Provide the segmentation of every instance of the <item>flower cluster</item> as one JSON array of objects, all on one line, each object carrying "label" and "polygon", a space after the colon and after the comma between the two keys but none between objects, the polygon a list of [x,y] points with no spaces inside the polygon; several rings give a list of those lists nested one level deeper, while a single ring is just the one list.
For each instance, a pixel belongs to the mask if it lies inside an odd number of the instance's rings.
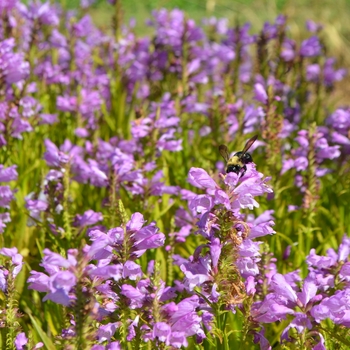
[{"label": "flower cluster", "polygon": [[[261,324],[274,322],[288,319],[288,324],[284,329],[281,335],[281,343],[292,343],[302,347],[302,339],[307,337],[316,348],[326,349],[323,335],[319,327],[322,321],[329,319],[335,324],[349,327],[349,309],[348,296],[350,291],[348,287],[349,275],[348,269],[349,263],[350,241],[349,237],[344,236],[337,253],[331,248],[325,256],[318,256],[313,248],[306,260],[309,272],[303,280],[299,271],[293,271],[284,275],[277,273],[276,266],[269,268],[269,272],[263,276],[255,277],[255,297],[262,299],[252,304],[251,314],[253,321]],[[267,295],[263,296],[263,285],[269,289]]]},{"label": "flower cluster", "polygon": [[[11,189],[9,185],[2,185],[0,188],[0,207],[3,208],[9,209],[11,201],[14,199],[14,195],[15,191]],[[6,168],[0,164],[0,182],[6,183],[17,180],[18,174],[16,170],[17,166],[15,165]],[[7,223],[11,221],[10,213],[7,211],[0,214],[0,233],[3,233]]]}]

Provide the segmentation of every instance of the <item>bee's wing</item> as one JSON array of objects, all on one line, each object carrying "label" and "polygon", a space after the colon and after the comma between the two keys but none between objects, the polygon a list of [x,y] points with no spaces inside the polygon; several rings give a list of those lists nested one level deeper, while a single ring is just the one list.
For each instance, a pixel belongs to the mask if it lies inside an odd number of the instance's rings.
[{"label": "bee's wing", "polygon": [[227,161],[228,161],[230,157],[229,157],[230,155],[226,146],[224,145],[220,145],[219,147],[219,151],[221,155],[227,163]]},{"label": "bee's wing", "polygon": [[242,155],[246,153],[256,140],[257,140],[258,136],[259,135],[255,135],[255,136],[248,140],[242,152]]}]

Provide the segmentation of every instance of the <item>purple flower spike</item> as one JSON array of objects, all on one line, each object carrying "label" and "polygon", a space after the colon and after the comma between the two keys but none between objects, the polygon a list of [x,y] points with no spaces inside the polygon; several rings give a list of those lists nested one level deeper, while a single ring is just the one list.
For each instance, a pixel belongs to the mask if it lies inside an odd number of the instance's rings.
[{"label": "purple flower spike", "polygon": [[295,292],[289,284],[288,284],[283,275],[276,273],[273,277],[271,282],[271,286],[277,294],[279,294],[291,301],[296,303],[298,299],[298,298]]},{"label": "purple flower spike", "polygon": [[304,282],[303,286],[302,291],[301,293],[298,293],[298,297],[301,302],[305,307],[309,301],[313,298],[314,298],[317,292],[318,288],[317,284],[316,286],[316,281],[312,278],[311,277],[307,277]]},{"label": "purple flower spike", "polygon": [[221,244],[219,239],[217,238],[216,238],[211,242],[210,246],[210,250],[212,261],[212,266],[215,270],[217,267],[218,261],[220,257],[221,251]]},{"label": "purple flower spike", "polygon": [[148,249],[156,248],[164,245],[165,239],[165,235],[162,233],[156,233],[160,230],[154,225],[156,224],[152,224],[144,227],[132,236],[135,241],[134,248],[136,249],[135,253],[138,257],[144,253]]},{"label": "purple flower spike", "polygon": [[16,336],[15,342],[16,350],[23,350],[27,348],[25,345],[28,343],[28,339],[23,331]]},{"label": "purple flower spike", "polygon": [[314,33],[318,32],[318,31],[322,30],[323,26],[322,25],[315,22],[311,20],[307,20],[306,23],[306,28],[309,32]]},{"label": "purple flower spike", "polygon": [[97,332],[97,337],[99,342],[101,343],[106,341],[110,342],[111,339],[114,334],[118,328],[119,328],[120,324],[116,322],[112,323],[100,326]]},{"label": "purple flower spike", "polygon": [[46,151],[44,154],[44,158],[48,165],[54,167],[60,167],[68,162],[69,158],[67,155],[60,151],[59,150],[56,145],[51,142],[50,140],[46,139],[45,141]]},{"label": "purple flower spike", "polygon": [[254,343],[259,343],[260,345],[260,349],[263,350],[272,350],[272,348],[269,342],[265,337],[264,335],[265,333],[265,329],[263,326],[259,333],[258,332],[254,333]]},{"label": "purple flower spike", "polygon": [[142,271],[140,265],[137,264],[132,261],[128,261],[124,264],[123,271],[123,278],[128,278],[131,280],[135,280],[142,277]]},{"label": "purple flower spike", "polygon": [[171,326],[164,322],[158,322],[154,324],[153,331],[153,335],[152,333],[153,339],[158,338],[159,340],[160,341],[166,343],[166,345],[169,345],[169,337],[171,334]]},{"label": "purple flower spike", "polygon": [[268,100],[268,96],[266,91],[262,84],[258,83],[254,85],[255,99],[260,102],[264,104],[266,104]]},{"label": "purple flower spike", "polygon": [[92,210],[88,210],[82,215],[80,215],[78,214],[75,219],[75,225],[81,227],[85,227],[87,226],[96,224],[98,221],[102,221],[103,219],[102,213],[96,212],[95,212]]},{"label": "purple flower spike", "polygon": [[145,222],[145,221],[142,214],[137,212],[137,213],[132,214],[130,220],[126,225],[127,230],[132,231],[141,229]]},{"label": "purple flower spike", "polygon": [[206,171],[200,168],[191,168],[189,172],[188,178],[188,182],[192,185],[199,188],[204,189],[213,190],[217,188],[217,186],[214,180],[210,177]]},{"label": "purple flower spike", "polygon": [[306,57],[312,57],[317,56],[321,54],[321,50],[322,48],[320,43],[318,37],[314,36],[308,39],[303,41],[301,45],[300,51],[300,55]]},{"label": "purple flower spike", "polygon": [[5,228],[6,228],[6,223],[11,222],[10,214],[8,213],[3,213],[1,214],[0,215],[0,234],[2,234],[3,233]]},{"label": "purple flower spike", "polygon": [[13,273],[13,277],[16,277],[21,270],[22,268],[23,263],[23,259],[22,255],[18,253],[18,249],[14,247],[15,248],[4,248],[0,249],[0,254],[4,256],[11,257],[12,261],[12,263],[14,266]]},{"label": "purple flower spike", "polygon": [[5,208],[10,208],[10,203],[14,198],[14,194],[12,190],[11,190],[9,186],[0,186],[0,207]]},{"label": "purple flower spike", "polygon": [[76,283],[76,278],[74,274],[68,271],[61,271],[50,277],[49,285],[50,291],[43,299],[43,301],[50,300],[57,303],[65,306],[69,306],[72,300],[69,293]]},{"label": "purple flower spike", "polygon": [[50,291],[49,282],[49,278],[46,274],[37,272],[35,271],[30,271],[31,276],[28,278],[27,283],[29,283],[29,285],[28,289],[32,289],[36,290],[40,292],[48,292]]},{"label": "purple flower spike", "polygon": [[121,288],[121,294],[125,296],[130,300],[130,305],[128,306],[132,309],[141,308],[143,305],[146,295],[140,290],[130,285],[124,284]]},{"label": "purple flower spike", "polygon": [[17,166],[15,165],[11,166],[7,168],[4,168],[4,166],[0,164],[0,182],[6,182],[15,181],[17,180],[18,174],[16,170]]}]

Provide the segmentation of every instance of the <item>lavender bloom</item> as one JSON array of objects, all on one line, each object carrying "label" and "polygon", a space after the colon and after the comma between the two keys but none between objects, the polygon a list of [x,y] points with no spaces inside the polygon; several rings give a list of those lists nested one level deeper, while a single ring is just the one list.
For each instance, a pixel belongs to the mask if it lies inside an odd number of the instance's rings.
[{"label": "lavender bloom", "polygon": [[[296,149],[292,150],[293,158],[285,159],[283,162],[282,174],[290,169],[294,168],[298,171],[304,171],[309,167],[308,154],[310,151],[309,138],[312,137],[306,130],[300,130],[295,140],[299,143],[300,147]],[[339,146],[329,146],[326,138],[324,138],[322,133],[317,133],[315,136],[316,138],[314,146],[315,156],[315,161],[318,166],[316,169],[316,175],[320,177],[324,175],[329,171],[320,167],[325,159],[332,159],[336,158],[340,156]],[[302,181],[299,185],[302,186]]]},{"label": "lavender bloom", "polygon": [[296,45],[294,41],[290,39],[286,38],[283,43],[281,53],[281,57],[282,57],[284,61],[289,62],[293,61],[296,55],[295,49],[296,51]]},{"label": "lavender bloom", "polygon": [[52,143],[49,139],[45,140],[46,151],[44,154],[44,158],[48,165],[54,167],[60,167],[68,162],[69,159],[67,155],[60,151],[59,150],[56,145]]},{"label": "lavender bloom", "polygon": [[306,23],[306,28],[309,32],[313,33],[320,32],[318,31],[322,30],[323,26],[322,25],[315,22],[311,20],[307,20]]},{"label": "lavender bloom", "polygon": [[11,84],[16,83],[21,81],[27,77],[29,73],[29,63],[24,60],[24,54],[20,53],[14,53],[13,50],[15,46],[15,42],[14,38],[11,38],[0,42],[0,70],[4,76],[7,84]]},{"label": "lavender bloom", "polygon": [[16,181],[18,176],[18,174],[16,170],[17,166],[18,165],[14,165],[7,168],[4,168],[4,166],[0,164],[0,182],[5,182]]},{"label": "lavender bloom", "polygon": [[131,280],[135,280],[142,277],[142,271],[140,266],[132,261],[128,261],[124,264],[123,269],[123,278],[128,278]]},{"label": "lavender bloom", "polygon": [[339,145],[341,145],[342,149],[342,153],[347,155],[350,154],[350,140],[349,136],[350,124],[350,113],[348,109],[338,109],[327,119],[328,123],[334,131],[330,133],[330,137],[331,141]]},{"label": "lavender bloom", "polygon": [[5,208],[10,208],[9,204],[14,198],[14,191],[11,190],[9,186],[0,186],[0,207]]},{"label": "lavender bloom", "polygon": [[[11,257],[11,262],[5,262],[5,266],[1,266],[0,271],[0,289],[5,293],[9,292],[8,291],[8,279],[11,275],[12,281],[13,281],[21,270],[22,268],[23,263],[23,259],[22,255],[18,254],[18,252],[17,248],[4,248],[0,249],[0,255],[6,256],[7,257]],[[13,282],[12,284],[11,283],[13,289]]]},{"label": "lavender bloom", "polygon": [[112,323],[100,326],[97,332],[97,337],[99,342],[101,343],[106,341],[110,342],[111,339],[114,334],[118,328],[119,328],[120,324],[116,322]]},{"label": "lavender bloom", "polygon": [[21,270],[22,268],[23,262],[23,258],[21,254],[19,254],[17,248],[13,247],[15,248],[4,248],[0,249],[0,255],[11,257],[12,261],[13,267],[12,273],[14,278],[16,277]]},{"label": "lavender bloom", "polygon": [[50,7],[50,3],[48,2],[41,4],[43,3],[36,3],[34,2],[29,4],[28,8],[24,11],[21,13],[30,20],[33,21],[35,20],[45,25],[50,25],[54,26],[58,25],[59,21],[59,17],[58,16],[55,12],[55,8],[54,7]]},{"label": "lavender bloom", "polygon": [[57,123],[58,121],[57,114],[53,114],[43,113],[41,115],[40,113],[41,122],[39,123],[43,124],[47,124],[51,125]]},{"label": "lavender bloom", "polygon": [[324,82],[327,87],[331,87],[333,86],[335,82],[343,80],[343,79],[347,73],[346,69],[342,68],[337,70],[335,70],[333,66],[335,63],[335,59],[331,58],[327,59],[324,65],[324,73],[323,71],[324,77]]},{"label": "lavender bloom", "polygon": [[254,333],[254,343],[260,343],[260,348],[263,350],[272,350],[272,347],[271,347],[269,342],[268,341],[265,337],[264,334],[265,334],[265,330],[263,326],[260,331]]},{"label": "lavender bloom", "polygon": [[27,196],[26,201],[26,205],[25,205],[29,212],[31,217],[39,221],[41,220],[40,215],[41,212],[45,212],[48,208],[48,204],[46,200],[42,200],[38,199],[39,200],[34,200],[30,199],[30,196]]},{"label": "lavender bloom", "polygon": [[61,271],[51,276],[49,280],[49,292],[43,299],[43,301],[50,300],[62,305],[67,306],[72,302],[72,298],[70,297],[69,293],[76,284],[76,278],[72,272],[66,271]]},{"label": "lavender bloom", "polygon": [[343,131],[350,129],[350,110],[338,109],[329,117],[329,122],[336,130],[340,132]]},{"label": "lavender bloom", "polygon": [[268,234],[274,234],[275,232],[272,228],[271,226],[274,226],[274,223],[272,215],[275,212],[272,210],[267,210],[255,219],[249,220],[250,219],[248,216],[248,222],[251,222],[250,227],[251,225],[249,237],[252,239],[258,237],[265,236]]},{"label": "lavender bloom", "polygon": [[191,168],[191,169],[188,176],[188,182],[192,185],[199,188],[211,190],[214,190],[218,187],[213,179],[208,175],[206,171],[200,168]]},{"label": "lavender bloom", "polygon": [[94,210],[88,210],[82,215],[77,214],[76,218],[75,219],[75,225],[79,227],[85,227],[87,226],[96,224],[98,221],[102,221],[103,220],[103,216],[102,213],[98,213],[93,211]]},{"label": "lavender bloom", "polygon": [[22,350],[26,349],[26,346],[25,346],[28,342],[28,338],[26,336],[24,332],[17,334],[15,341],[16,350]]},{"label": "lavender bloom", "polygon": [[147,294],[147,292],[145,288],[144,283],[138,283],[137,287],[135,289],[133,286],[125,284],[121,286],[121,294],[128,298],[130,302],[128,306],[132,309],[142,308],[146,300]]},{"label": "lavender bloom", "polygon": [[28,278],[27,283],[30,283],[29,287],[27,288],[36,290],[40,292],[48,292],[50,291],[49,284],[49,278],[46,274],[42,273],[39,273],[35,271],[31,271],[30,273],[32,276]]},{"label": "lavender bloom", "polygon": [[[104,217],[85,206],[103,194],[102,210],[112,222],[116,213],[115,198],[127,198],[128,214],[143,206],[148,219],[159,218],[159,227],[172,230],[166,252],[178,252],[172,243],[186,243],[187,251],[195,240],[186,241],[191,232],[203,241],[188,259],[175,253],[173,261],[184,275],[184,281],[175,281],[175,287],[166,286],[159,276],[156,262],[143,271],[148,256],[164,257],[146,250],[161,248],[167,239],[154,222],[147,223],[141,213],[134,213],[128,222],[109,230],[101,226],[86,229],[92,243],[80,252],[69,251],[67,258],[45,250],[42,265],[46,273],[32,271],[29,280],[30,288],[46,294],[45,298],[69,308],[77,302],[77,290],[88,296],[89,302],[79,311],[89,313],[92,328],[98,322],[95,349],[120,349],[120,343],[110,341],[121,323],[114,322],[116,317],[127,315],[125,303],[132,309],[130,320],[122,319],[127,341],[151,341],[154,347],[186,347],[190,336],[200,342],[205,338],[203,324],[209,332],[217,311],[252,308],[252,315],[243,315],[264,349],[270,348],[262,323],[289,320],[281,338],[283,342],[293,341],[292,331],[320,348],[324,342],[316,327],[328,317],[336,324],[348,326],[349,245],[345,238],[338,252],[330,251],[323,258],[311,251],[307,261],[310,273],[303,281],[296,272],[280,276],[273,258],[264,255],[259,237],[275,234],[273,212],[262,209],[257,217],[246,213],[259,207],[258,196],[273,194],[260,172],[250,163],[244,176],[216,174],[212,177],[202,168],[191,168],[188,180],[198,193],[166,185],[182,176],[173,164],[181,165],[182,155],[187,157],[189,144],[195,150],[188,159],[194,164],[203,160],[212,172],[213,156],[208,147],[214,136],[227,142],[239,134],[252,134],[262,127],[264,138],[269,139],[268,120],[275,113],[285,118],[276,122],[277,134],[270,138],[284,143],[283,173],[295,168],[297,185],[306,190],[304,174],[315,164],[315,175],[320,177],[331,170],[324,167],[325,161],[338,158],[345,166],[350,152],[350,111],[346,108],[338,109],[329,117],[328,124],[314,136],[298,129],[305,124],[305,111],[316,100],[319,121],[326,107],[318,91],[326,92],[345,76],[345,70],[336,68],[334,60],[319,56],[324,52],[316,35],[300,44],[287,37],[285,18],[281,16],[273,24],[265,23],[261,37],[273,48],[266,64],[256,65],[255,53],[258,36],[250,34],[249,24],[229,28],[226,20],[209,19],[206,33],[179,10],[154,12],[152,22],[155,34],[152,38],[137,38],[133,28],[117,27],[117,35],[108,35],[97,30],[89,16],[77,17],[77,13],[63,11],[57,6],[33,1],[26,5],[17,1],[3,0],[0,5],[3,24],[0,31],[0,74],[3,85],[0,107],[0,148],[15,155],[20,144],[27,145],[29,139],[19,140],[24,132],[35,130],[36,136],[46,135],[44,160],[51,169],[44,177],[41,195],[27,197],[25,206],[34,220],[47,219],[33,232],[43,237],[47,228],[56,234],[75,217],[71,244],[76,245],[86,227],[98,224]],[[15,193],[10,186],[0,186],[0,206],[17,210],[17,205],[10,205]],[[14,166],[0,165],[0,182],[16,181],[18,176]],[[21,176],[19,183],[40,187],[37,181],[41,174],[34,165],[35,171]],[[272,86],[280,101],[278,107],[268,101],[267,86]],[[0,269],[0,288],[5,291],[9,269]],[[298,133],[297,147],[290,147],[281,139]],[[0,214],[0,233],[11,219],[8,211]],[[178,210],[175,219],[171,217],[180,199],[187,201],[189,208]],[[66,243],[49,239],[47,243],[61,252]],[[65,343],[76,336],[73,327],[63,333]],[[320,25],[308,22],[308,29],[314,34],[320,30]],[[56,146],[64,134],[74,138]],[[121,120],[124,114],[132,119],[130,127]],[[62,132],[51,136],[55,122]],[[197,147],[204,150],[203,159],[197,159]],[[68,206],[62,221],[63,197]],[[177,156],[162,151],[179,152],[184,148],[184,153]],[[91,190],[89,202],[81,199]],[[81,0],[85,7],[94,0]],[[71,185],[67,190],[63,183],[67,179]],[[21,205],[22,188],[17,197]],[[92,207],[100,211],[100,202]],[[256,67],[263,70],[256,76]],[[33,96],[40,96],[41,105]],[[168,195],[180,197],[173,201]],[[222,162],[216,169],[225,168]],[[188,139],[182,139],[183,130]]]},{"label": "lavender bloom", "polygon": [[18,5],[18,1],[16,0],[5,0],[1,3],[0,8],[0,12],[2,13],[6,11],[6,12],[10,12],[13,9]]},{"label": "lavender bloom", "polygon": [[11,222],[10,214],[8,213],[3,213],[1,214],[0,215],[0,234],[2,234],[3,233],[5,228],[6,228],[6,223]]},{"label": "lavender bloom", "polygon": [[320,43],[318,37],[314,36],[308,39],[304,40],[301,45],[300,51],[300,55],[304,57],[312,57],[317,56],[321,54],[321,50],[322,48]]},{"label": "lavender bloom", "polygon": [[267,92],[266,91],[262,84],[258,83],[254,85],[255,99],[264,104],[266,104],[268,100]]},{"label": "lavender bloom", "polygon": [[[252,238],[274,233],[271,227],[273,223],[270,212],[264,214],[249,225],[243,221],[240,208],[252,208],[259,205],[253,197],[273,191],[265,183],[261,175],[255,169],[250,163],[246,173],[238,184],[239,178],[234,172],[222,177],[225,187],[223,191],[203,169],[191,168],[188,181],[197,187],[206,189],[208,195],[201,195],[191,196],[189,200],[189,207],[192,211],[193,215],[198,217],[198,232],[208,240],[209,255],[200,256],[203,246],[197,248],[193,258],[181,265],[181,269],[185,274],[184,286],[191,292],[195,286],[200,287],[208,299],[217,300],[220,293],[216,291],[214,280],[216,275],[221,276],[221,267],[219,261],[223,250],[232,249],[231,255],[236,254],[235,266],[235,273],[245,278],[256,275],[260,272],[257,263],[260,259],[259,242],[254,242],[247,237],[251,234]],[[235,304],[242,301],[244,287],[242,282],[242,294],[238,290],[230,295],[230,304]],[[223,232],[221,226],[226,227],[227,222],[222,221],[221,217],[230,218],[230,224]],[[224,283],[217,287],[225,289]],[[208,285],[214,288],[209,292]]]},{"label": "lavender bloom", "polygon": [[74,268],[76,261],[73,254],[68,254],[68,259],[63,258],[62,256],[47,249],[45,249],[43,262],[41,264],[50,276],[34,271],[31,272],[32,276],[26,281],[30,284],[28,288],[48,292],[42,301],[49,300],[67,306],[71,304],[74,299],[74,295],[71,292],[76,283],[76,277],[74,273],[68,270],[62,270],[59,268]]},{"label": "lavender bloom", "polygon": [[[144,221],[142,214],[138,213],[134,213],[126,225],[126,230],[125,235],[122,227],[118,227],[108,231],[107,236],[115,247],[120,254],[125,252],[122,248],[123,244],[123,240],[125,240],[130,248],[127,253],[126,259],[132,258],[134,259],[144,254],[146,250],[159,247],[163,245],[165,240],[164,234],[158,232],[159,230],[155,225],[155,223],[151,223],[143,227]],[[99,240],[102,235],[98,237],[90,237],[94,240]],[[90,236],[95,232],[91,231]],[[112,255],[110,251],[108,255]]]},{"label": "lavender bloom", "polygon": [[194,335],[200,336],[203,340],[205,337],[201,324],[202,319],[195,311],[198,306],[199,308],[199,301],[198,296],[193,296],[183,300],[179,304],[172,303],[164,305],[161,312],[164,318],[167,319],[169,328],[166,323],[155,324],[156,329],[153,332],[153,337],[155,337],[169,345],[176,347],[187,346],[187,342],[186,337]]},{"label": "lavender bloom", "polygon": [[[312,249],[307,259],[309,267],[309,273],[303,282],[302,288],[300,290],[295,282],[300,280],[297,274],[289,274],[284,276],[274,272],[268,283],[271,291],[262,302],[258,301],[253,304],[252,310],[253,318],[258,321],[268,323],[278,320],[285,319],[288,314],[295,317],[282,332],[281,339],[293,343],[293,339],[289,337],[289,330],[293,328],[299,333],[304,332],[318,334],[321,339],[319,345],[323,342],[322,337],[317,330],[318,324],[324,319],[329,318],[335,323],[349,327],[348,314],[350,305],[348,301],[349,289],[346,287],[340,291],[341,286],[334,283],[335,277],[334,272],[338,270],[337,266],[346,266],[348,263],[350,247],[348,237],[344,235],[338,254],[333,250],[329,250],[327,256],[317,256]],[[339,274],[340,280],[347,280],[346,271],[345,267],[343,275]],[[342,265],[345,259],[345,265]]]},{"label": "lavender bloom", "polygon": [[176,115],[175,105],[175,101],[170,100],[170,95],[166,94],[163,98],[163,100],[160,104],[154,103],[151,104],[151,111],[148,117],[137,120],[133,123],[131,131],[135,139],[140,139],[140,141],[147,136],[150,136],[157,131],[160,134],[157,143],[157,147],[160,151],[165,150],[174,151],[178,151],[182,149],[182,139],[176,140],[175,137],[175,133],[177,132],[180,120]]},{"label": "lavender bloom", "polygon": [[321,71],[319,64],[312,64],[307,66],[306,73],[307,80],[310,81],[317,83],[319,82],[320,75]]},{"label": "lavender bloom", "polygon": [[[18,174],[16,170],[17,166],[15,165],[6,168],[2,165],[0,165],[0,182],[8,182],[17,180]],[[14,195],[15,191],[12,191],[9,186],[0,186],[0,207],[6,208],[10,208],[10,202],[14,199]],[[6,227],[6,223],[11,222],[10,213],[2,213],[0,216],[0,233],[1,235]]]},{"label": "lavender bloom", "polygon": [[168,345],[170,344],[169,340],[171,333],[171,326],[164,322],[158,322],[154,324],[152,336],[153,339],[157,339],[161,342],[167,343],[165,344]]}]

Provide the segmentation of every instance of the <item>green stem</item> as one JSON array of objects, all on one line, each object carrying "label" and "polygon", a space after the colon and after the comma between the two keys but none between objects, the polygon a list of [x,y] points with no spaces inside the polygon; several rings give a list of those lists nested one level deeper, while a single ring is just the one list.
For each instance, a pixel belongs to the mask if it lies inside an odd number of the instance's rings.
[{"label": "green stem", "polygon": [[70,166],[69,162],[65,168],[65,170],[63,178],[64,191],[63,196],[63,219],[65,234],[65,235],[69,241],[70,240],[72,235],[69,210],[70,204],[69,206],[70,192]]},{"label": "green stem", "polygon": [[9,272],[7,283],[8,282],[7,293],[6,316],[6,324],[7,328],[6,341],[6,350],[15,350],[14,341],[18,332],[19,332],[20,326],[17,320],[18,319],[17,312],[17,307],[18,303],[15,297],[16,292],[15,285],[15,280],[13,277],[13,271],[12,267]]}]

